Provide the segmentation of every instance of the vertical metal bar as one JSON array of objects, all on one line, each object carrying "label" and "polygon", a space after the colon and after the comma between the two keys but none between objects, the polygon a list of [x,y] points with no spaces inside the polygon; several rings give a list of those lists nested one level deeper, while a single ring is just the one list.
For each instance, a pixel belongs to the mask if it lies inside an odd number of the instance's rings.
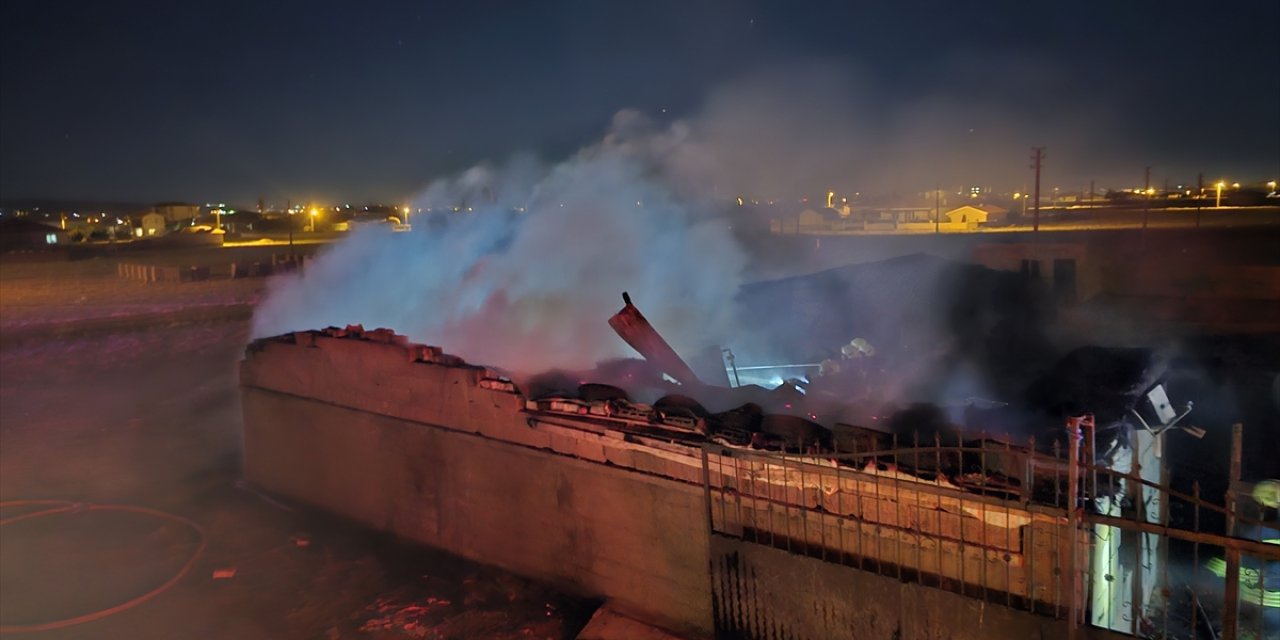
[{"label": "vertical metal bar", "polygon": [[882,575],[883,555],[881,541],[883,537],[883,522],[881,516],[881,475],[879,471],[879,456],[872,458],[873,469],[874,495],[874,511],[875,525],[873,531],[873,538],[875,542],[875,561],[876,571],[878,575]]},{"label": "vertical metal bar", "polygon": [[899,474],[901,474],[899,448],[899,442],[896,432],[893,437],[894,460],[892,482],[894,494],[893,504],[894,514],[894,534],[893,539],[895,564],[897,568],[897,578],[901,583],[902,577],[902,551],[903,543],[901,539],[903,527],[902,508],[900,497],[900,485]]},{"label": "vertical metal bar", "polygon": [[855,503],[854,508],[856,529],[857,533],[856,543],[859,569],[865,569],[866,558],[863,548],[863,536],[866,520],[863,512],[862,493],[862,476],[866,475],[863,471],[865,467],[858,455],[858,441],[856,436],[853,441],[853,458],[856,468],[854,475],[854,493]]},{"label": "vertical metal bar", "polygon": [[[1054,483],[1054,507],[1063,508],[1060,496],[1062,486],[1061,467],[1063,462],[1060,441],[1055,439],[1052,448],[1053,453]],[[1062,609],[1062,585],[1064,577],[1060,564],[1061,555],[1060,551],[1051,554],[1054,565],[1053,580],[1055,618],[1058,618]],[[1060,538],[1062,527],[1056,526],[1052,529],[1055,540],[1052,548],[1056,550],[1062,549]],[[1064,517],[1069,514],[1064,510]]]},{"label": "vertical metal bar", "polygon": [[[1022,550],[1024,555],[1028,600],[1028,610],[1034,611],[1036,607],[1037,592],[1036,584],[1035,560],[1037,553],[1035,523],[1035,519],[1033,514],[1031,524],[1026,528],[1027,536],[1023,541]],[[1028,439],[1027,465],[1024,506],[1028,506],[1034,497],[1035,483],[1035,462],[1037,454],[1034,435]]]},{"label": "vertical metal bar", "polygon": [[1080,591],[1080,573],[1078,569],[1078,545],[1079,518],[1078,509],[1080,436],[1078,423],[1071,421],[1068,436],[1068,481],[1067,494],[1069,549],[1067,570],[1070,578],[1068,638],[1075,639],[1078,620]]},{"label": "vertical metal bar", "polygon": [[[719,483],[719,499],[721,510],[721,525],[724,530],[723,533],[729,534],[733,531],[728,527],[727,514],[728,490],[723,468],[723,450],[719,450],[716,457],[717,463],[717,475]],[[704,455],[710,445],[705,442],[703,446]],[[740,518],[737,522],[739,527],[742,527]]]},{"label": "vertical metal bar", "polygon": [[[1006,512],[1005,527],[1006,538],[1003,551],[1000,555],[1005,567],[1005,582],[1006,606],[1012,607],[1012,601],[1013,583],[1011,578],[1012,550],[1012,522],[1009,498],[1007,495],[1004,503]],[[1012,452],[1010,442],[1004,441],[1005,449],[1001,467],[1007,471],[1011,464]],[[1007,480],[1009,476],[1006,472],[1005,476]]]},{"label": "vertical metal bar", "polygon": [[835,474],[835,485],[836,489],[835,498],[836,502],[837,548],[839,555],[839,560],[843,565],[847,562],[849,554],[845,544],[845,524],[848,519],[843,508],[843,490],[844,484],[842,476],[842,466],[837,448],[836,466],[834,470]]},{"label": "vertical metal bar", "polygon": [[[1160,502],[1159,525],[1169,527],[1169,518],[1171,495],[1169,491],[1171,483],[1171,476],[1168,451],[1165,447],[1165,433],[1157,435],[1161,464],[1161,473],[1159,494]],[[1163,610],[1162,637],[1168,638],[1168,623],[1171,606],[1170,601],[1171,587],[1168,574],[1168,558],[1170,542],[1169,536],[1162,534],[1159,538],[1159,553],[1158,558],[1161,569],[1160,587]]]},{"label": "vertical metal bar", "polygon": [[[965,541],[965,512],[963,504],[963,492],[958,496],[959,506],[958,512],[959,526],[959,556],[960,590],[961,594],[966,594],[970,591],[966,575],[967,555]],[[957,451],[959,467],[958,472],[962,478],[965,471],[964,464],[964,446],[962,434],[957,433]]]},{"label": "vertical metal bar", "polygon": [[[943,542],[945,538],[942,520],[944,511],[940,504],[933,510],[936,518],[935,543],[937,560],[936,567],[940,588],[946,588],[948,580],[943,565]],[[935,469],[935,476],[941,478],[943,467],[941,461],[941,434],[935,430],[934,437]],[[935,498],[941,502],[941,494],[935,493]]]},{"label": "vertical metal bar", "polygon": [[1223,619],[1223,640],[1236,640],[1238,632],[1239,596],[1240,566],[1240,549],[1233,547],[1229,547],[1225,549],[1226,565],[1225,589]]},{"label": "vertical metal bar", "polygon": [[[1239,608],[1239,585],[1240,553],[1238,548],[1226,548],[1227,567],[1223,616],[1223,640],[1236,640],[1237,631]],[[1232,427],[1232,442],[1228,489],[1226,493],[1227,527],[1226,534],[1230,537],[1235,537],[1236,513],[1237,509],[1235,491],[1241,477],[1242,449],[1242,425],[1236,422]]]},{"label": "vertical metal bar", "polygon": [[[986,518],[990,505],[984,501],[982,507],[983,518],[979,524],[980,528],[980,579],[982,583],[982,600],[987,601],[989,580],[988,573],[988,562],[989,546],[987,538],[988,527]],[[988,488],[990,477],[986,460],[987,436],[985,432],[981,432],[979,442],[979,456],[980,472],[982,476],[982,489],[981,496],[986,497],[991,497]]]},{"label": "vertical metal bar", "polygon": [[1131,584],[1131,633],[1136,636],[1140,634],[1141,627],[1140,622],[1143,616],[1143,566],[1146,537],[1140,526],[1145,520],[1146,511],[1145,500],[1146,491],[1141,479],[1141,467],[1139,451],[1134,451],[1130,477],[1133,489],[1135,512],[1135,522],[1139,525],[1132,534],[1137,542],[1134,546],[1135,559]]},{"label": "vertical metal bar", "polygon": [[758,542],[759,535],[758,524],[758,514],[756,510],[756,498],[754,493],[755,489],[753,479],[749,479],[747,491],[751,499],[750,514],[752,526],[748,528],[746,520],[742,515],[742,496],[744,489],[743,479],[739,463],[739,458],[736,452],[731,456],[735,481],[740,497],[738,505],[739,509],[739,520],[743,526],[743,539],[748,539],[753,542]]},{"label": "vertical metal bar", "polygon": [[807,491],[804,469],[805,463],[803,454],[795,460],[799,474],[799,490],[796,495],[797,497],[797,512],[801,520],[801,530],[803,538],[803,555],[810,555],[812,551],[808,531],[808,512],[807,499],[806,495]]},{"label": "vertical metal bar", "polygon": [[[925,583],[922,557],[924,536],[921,524],[921,488],[917,485],[914,489],[915,501],[915,508],[913,516],[914,528],[914,537],[916,552],[916,581],[921,584]],[[913,443],[914,469],[916,477],[922,480],[919,456],[920,456],[919,435],[918,430],[913,430],[912,439]]]},{"label": "vertical metal bar", "polygon": [[[1089,449],[1085,461],[1089,466],[1092,479],[1092,484],[1086,498],[1096,501],[1099,495],[1098,484],[1098,458],[1096,436],[1096,426],[1091,414],[1082,423],[1088,427],[1089,437]],[[1137,456],[1137,452],[1135,451],[1133,457],[1136,464]]]},{"label": "vertical metal bar", "polygon": [[[1199,555],[1200,542],[1196,539],[1193,543],[1193,556],[1191,590],[1192,595],[1191,618],[1191,627],[1193,640],[1198,636],[1199,595],[1194,588],[1198,585]],[[1194,499],[1193,506],[1193,531],[1200,533],[1200,507],[1201,503],[1200,488],[1198,480],[1193,480],[1192,490]]]},{"label": "vertical metal bar", "polygon": [[793,552],[793,548],[794,536],[791,529],[791,502],[787,494],[789,489],[789,470],[785,456],[774,458],[780,464],[782,472],[781,477],[781,484],[780,488],[781,498],[778,502],[781,504],[783,512],[785,531],[785,536],[784,538],[787,552]]},{"label": "vertical metal bar", "polygon": [[711,498],[710,485],[709,463],[707,447],[709,446],[704,443],[701,449],[702,477],[703,488],[705,507],[705,515],[707,520],[708,534],[715,533],[714,521]]},{"label": "vertical metal bar", "polygon": [[817,475],[815,495],[816,507],[815,511],[818,519],[819,533],[819,542],[821,550],[821,560],[827,561],[828,548],[832,546],[827,541],[828,515],[829,511],[824,503],[824,497],[826,493],[824,486],[824,481],[829,481],[829,475],[821,464],[816,461],[820,460],[815,457],[815,471]]}]

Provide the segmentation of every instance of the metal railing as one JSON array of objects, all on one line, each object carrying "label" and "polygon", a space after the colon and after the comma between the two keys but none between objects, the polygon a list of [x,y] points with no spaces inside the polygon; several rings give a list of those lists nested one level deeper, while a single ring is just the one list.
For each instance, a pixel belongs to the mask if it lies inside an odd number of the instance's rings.
[{"label": "metal railing", "polygon": [[708,444],[703,447],[703,482],[711,533],[734,538],[1066,620],[1070,629],[1089,624],[1145,638],[1279,638],[1280,546],[1226,534],[1265,526],[1201,497],[1197,483],[1189,495],[1144,477],[1137,453],[1123,470],[1089,462],[1096,445],[1084,430],[1041,453],[1033,440],[1024,447],[985,438],[944,440],[938,435],[902,442],[894,435],[857,429],[847,438],[837,438],[838,453],[787,453]]}]

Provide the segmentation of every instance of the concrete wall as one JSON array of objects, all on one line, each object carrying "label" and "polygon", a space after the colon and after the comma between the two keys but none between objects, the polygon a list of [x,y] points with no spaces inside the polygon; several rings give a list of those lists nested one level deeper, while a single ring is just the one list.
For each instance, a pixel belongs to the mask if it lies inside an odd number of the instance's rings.
[{"label": "concrete wall", "polygon": [[711,626],[706,524],[702,488],[534,449],[265,390],[244,388],[245,417],[245,473],[249,480],[269,490],[403,537],[530,577],[565,586],[578,593],[610,600],[619,611],[688,635],[709,635]]},{"label": "concrete wall", "polygon": [[[1065,638],[1069,634],[1066,622],[997,604],[819,560],[790,554],[785,551],[716,535],[711,537],[714,610],[720,639],[831,640],[979,640],[991,638]],[[1090,627],[1077,628],[1076,638],[1096,640],[1118,640],[1126,637]]]},{"label": "concrete wall", "polygon": [[[712,634],[712,551],[699,448],[612,431],[575,417],[525,412],[525,398],[489,377],[483,368],[468,366],[434,348],[410,344],[387,330],[351,337],[310,332],[254,343],[241,366],[245,431],[244,464],[246,478],[265,489],[399,536],[605,600],[624,613],[690,636]],[[970,583],[983,575],[988,586],[1047,602],[1048,572],[1061,564],[1057,520],[986,500],[948,495],[910,480],[800,464],[794,468],[707,453],[717,530],[803,531],[805,545],[868,540],[839,546],[862,557],[903,565],[915,557],[921,571]],[[851,607],[849,615],[888,615],[857,613],[856,601],[811,581],[829,574],[860,585],[877,575],[740,542],[771,562],[771,582],[803,590],[769,595],[770,601],[802,598],[810,604],[791,612],[788,624],[818,625],[829,607]],[[920,587],[901,595],[924,607],[947,592]],[[1027,613],[1024,627],[1044,620]],[[946,593],[971,607],[976,601]]]}]

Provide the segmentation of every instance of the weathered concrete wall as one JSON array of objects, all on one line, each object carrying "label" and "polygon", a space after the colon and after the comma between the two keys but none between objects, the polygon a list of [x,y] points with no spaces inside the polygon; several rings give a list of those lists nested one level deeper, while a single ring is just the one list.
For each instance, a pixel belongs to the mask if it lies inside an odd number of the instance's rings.
[{"label": "weathered concrete wall", "polygon": [[264,390],[245,388],[245,471],[249,480],[267,489],[390,532],[482,562],[608,600],[621,611],[681,633],[704,636],[712,632],[704,497],[698,487],[538,450]]},{"label": "weathered concrete wall", "polygon": [[[612,602],[619,611],[687,635],[713,633],[711,553],[699,447],[637,437],[568,416],[525,412],[524,397],[434,348],[408,344],[389,332],[371,332],[372,339],[332,337],[310,333],[254,343],[241,367],[245,424],[245,473],[249,480],[267,489],[388,532]],[[970,583],[981,575],[986,586],[1048,602],[1059,550],[1056,519],[983,499],[959,497],[889,472],[840,471],[803,462],[784,468],[767,461],[736,460],[710,452],[711,511],[718,531],[762,530],[803,533],[802,544],[841,548],[858,556],[902,566],[914,557],[920,571]],[[803,596],[809,604],[792,612],[810,626],[824,619],[814,596],[830,607],[856,607],[856,599],[829,602],[827,587],[805,583],[812,560],[777,552],[797,562],[769,569],[804,590],[778,600]],[[841,580],[878,577],[830,564]],[[936,591],[920,588],[908,596],[926,604]],[[1021,612],[1023,629],[1044,623],[1042,618]]]},{"label": "weathered concrete wall", "polygon": [[[802,556],[793,555],[782,550],[716,535],[711,537],[714,608],[719,637],[728,639],[829,640],[983,640],[991,638],[1043,639],[1068,637],[1066,622],[961,595]],[[1077,638],[1096,640],[1119,640],[1127,637],[1090,627],[1077,629]]]}]

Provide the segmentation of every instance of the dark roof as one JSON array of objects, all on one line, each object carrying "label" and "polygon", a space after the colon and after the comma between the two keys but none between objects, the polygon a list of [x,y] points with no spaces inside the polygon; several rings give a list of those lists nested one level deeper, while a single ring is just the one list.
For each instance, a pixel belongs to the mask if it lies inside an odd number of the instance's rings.
[{"label": "dark roof", "polygon": [[1020,275],[924,254],[913,254],[881,261],[844,266],[812,274],[742,286],[737,299],[748,326],[754,317],[765,327],[781,322],[791,330],[769,332],[779,351],[797,357],[816,357],[821,350],[836,348],[856,337],[865,337],[878,348],[888,344],[909,345],[914,349],[931,349],[936,341],[984,339],[990,329],[983,322],[1015,314],[1027,295]]}]

